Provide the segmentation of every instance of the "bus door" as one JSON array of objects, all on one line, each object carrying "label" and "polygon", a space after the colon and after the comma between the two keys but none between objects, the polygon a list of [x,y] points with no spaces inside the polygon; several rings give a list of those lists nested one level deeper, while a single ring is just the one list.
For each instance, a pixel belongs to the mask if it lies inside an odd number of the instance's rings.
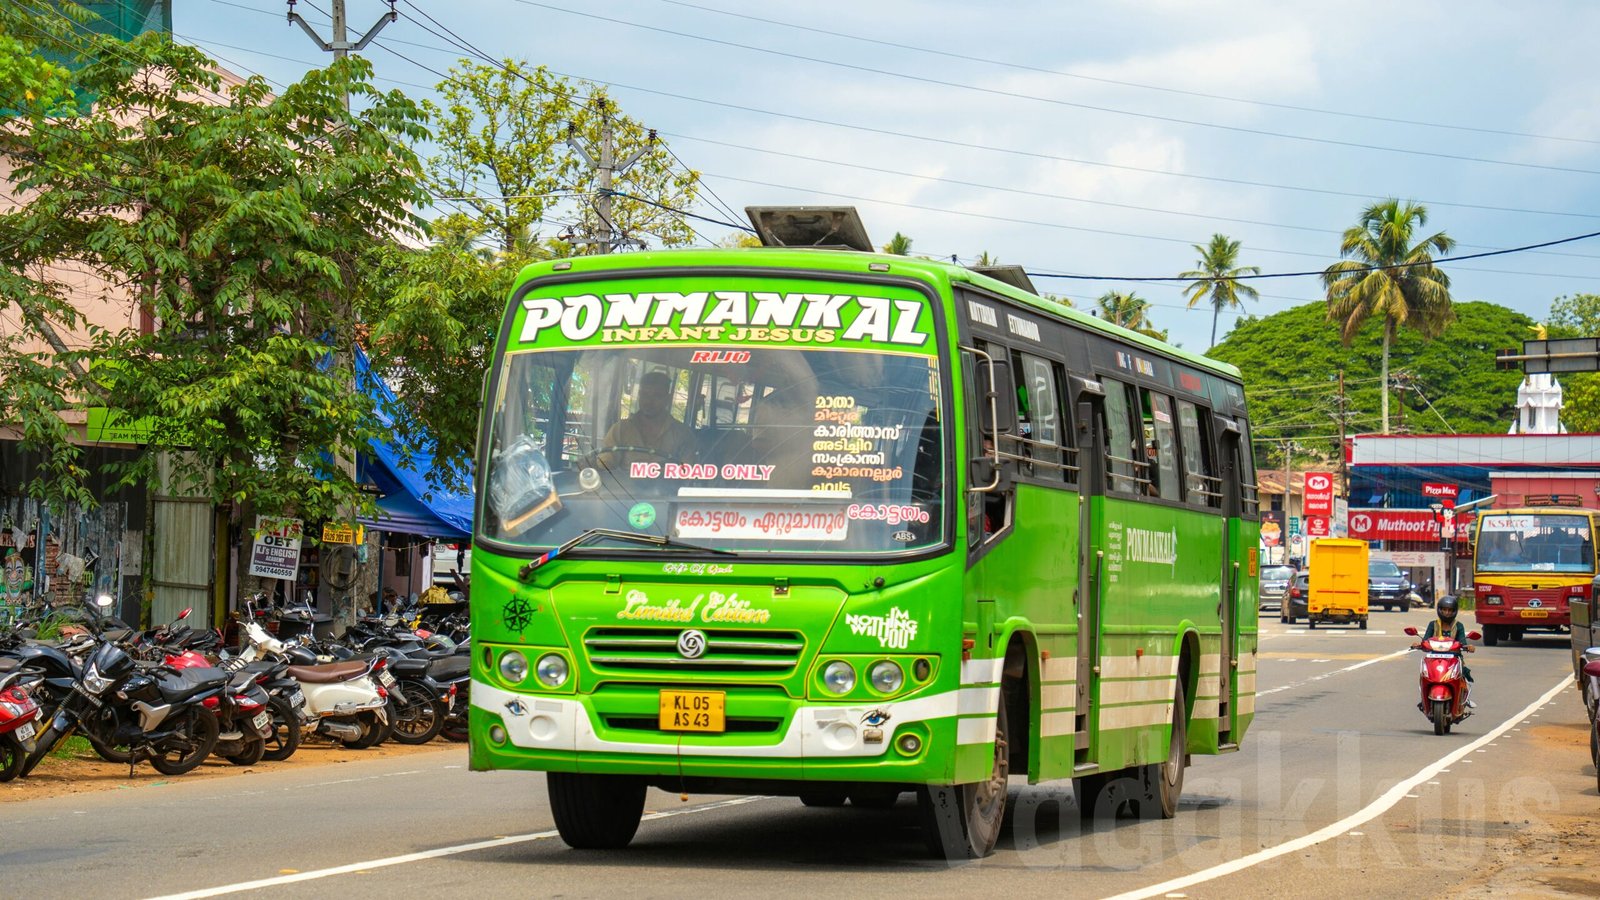
[{"label": "bus door", "polygon": [[1104,428],[1104,388],[1098,381],[1072,376],[1072,395],[1075,401],[1080,491],[1079,517],[1078,590],[1075,597],[1077,633],[1077,658],[1075,672],[1074,738],[1074,766],[1091,768],[1096,764],[1091,750],[1100,667],[1100,632],[1104,571],[1103,552],[1095,552],[1094,508],[1102,508],[1106,485]]},{"label": "bus door", "polygon": [[1242,546],[1242,518],[1246,498],[1243,493],[1245,481],[1253,481],[1253,473],[1245,470],[1244,463],[1246,456],[1242,448],[1242,429],[1235,419],[1218,415],[1214,419],[1221,449],[1224,526],[1222,533],[1219,616],[1221,639],[1219,667],[1218,745],[1224,746],[1234,743],[1231,736],[1234,714],[1235,663],[1237,656],[1239,587],[1243,580],[1239,556]]}]

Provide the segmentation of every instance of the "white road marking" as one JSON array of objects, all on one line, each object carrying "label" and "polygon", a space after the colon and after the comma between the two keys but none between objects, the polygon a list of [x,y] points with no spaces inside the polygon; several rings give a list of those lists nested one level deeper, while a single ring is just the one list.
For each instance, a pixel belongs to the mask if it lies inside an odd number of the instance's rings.
[{"label": "white road marking", "polygon": [[[559,831],[553,830],[504,837],[310,871],[156,897],[150,900],[197,900],[234,893],[273,887],[380,868],[433,859],[481,850],[543,840],[558,836]],[[653,813],[642,817],[641,821],[650,821],[720,809],[770,799],[763,796],[749,796],[685,809]]]},{"label": "white road marking", "polygon": [[1522,720],[1534,715],[1536,710],[1551,702],[1571,684],[1571,677],[1565,676],[1541,697],[1487,734],[1439,759],[1393,787],[1370,804],[1350,816],[1308,834],[1204,870],[1157,884],[1116,895],[1108,900],[1142,900],[1186,888],[1241,871],[1278,857],[1297,852],[1345,834],[1387,812],[1418,785],[1447,770],[1447,766],[1457,761],[1468,762],[1464,757],[1501,736]]},{"label": "white road marking", "polygon": [[1329,678],[1335,675],[1356,670],[1376,663],[1406,655],[1412,651],[1407,648],[1382,656],[1367,660],[1300,681],[1278,686],[1270,689],[1257,691],[1255,696],[1260,697],[1287,690]]}]

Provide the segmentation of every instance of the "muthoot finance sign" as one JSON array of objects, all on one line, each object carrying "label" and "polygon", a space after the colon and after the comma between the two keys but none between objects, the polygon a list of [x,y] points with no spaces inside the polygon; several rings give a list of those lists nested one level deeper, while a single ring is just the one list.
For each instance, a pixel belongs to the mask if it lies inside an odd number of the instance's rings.
[{"label": "muthoot finance sign", "polygon": [[601,291],[560,296],[531,295],[523,298],[516,309],[512,332],[518,344],[543,346],[592,343],[663,343],[746,342],[791,345],[858,344],[933,352],[932,318],[926,297],[887,286],[871,294],[840,291],[715,289],[682,291]]}]

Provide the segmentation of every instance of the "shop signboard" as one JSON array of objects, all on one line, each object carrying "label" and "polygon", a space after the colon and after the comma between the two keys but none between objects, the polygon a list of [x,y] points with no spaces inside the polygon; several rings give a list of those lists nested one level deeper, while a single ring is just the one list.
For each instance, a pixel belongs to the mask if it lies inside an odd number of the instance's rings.
[{"label": "shop signboard", "polygon": [[303,523],[300,519],[258,516],[251,546],[249,574],[258,577],[291,580],[296,578],[303,537]]},{"label": "shop signboard", "polygon": [[1307,516],[1331,516],[1333,512],[1334,486],[1334,479],[1331,474],[1323,472],[1308,472],[1304,475],[1303,490],[1303,513]]}]

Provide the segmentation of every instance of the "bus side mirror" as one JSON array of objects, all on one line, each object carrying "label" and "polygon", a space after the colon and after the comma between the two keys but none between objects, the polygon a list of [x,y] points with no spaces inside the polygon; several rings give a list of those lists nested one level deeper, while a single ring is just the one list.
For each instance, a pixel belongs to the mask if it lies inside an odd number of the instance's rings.
[{"label": "bus side mirror", "polygon": [[980,404],[980,426],[983,434],[987,436],[1015,433],[1017,420],[1017,400],[1016,391],[1009,360],[993,358],[986,365],[989,375],[989,381],[986,387],[989,395]]}]

